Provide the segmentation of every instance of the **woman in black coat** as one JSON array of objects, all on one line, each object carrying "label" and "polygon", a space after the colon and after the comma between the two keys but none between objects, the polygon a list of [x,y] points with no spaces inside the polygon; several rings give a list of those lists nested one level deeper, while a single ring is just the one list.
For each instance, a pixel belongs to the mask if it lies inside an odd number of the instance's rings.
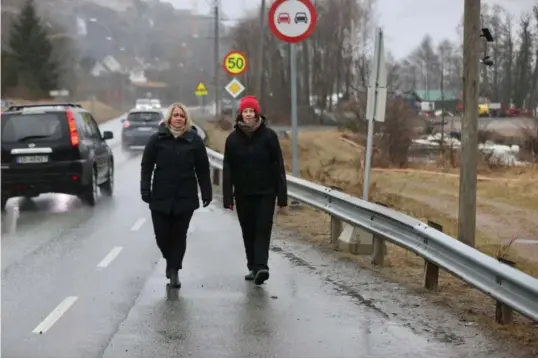
[{"label": "woman in black coat", "polygon": [[158,132],[151,137],[145,147],[141,163],[141,195],[144,202],[149,203],[157,244],[166,260],[166,277],[170,279],[170,286],[178,288],[182,287],[177,272],[182,268],[182,263],[186,249],[186,240],[188,228],[194,211],[199,208],[198,185],[201,193],[203,206],[207,207],[212,200],[212,189],[210,179],[210,166],[204,143],[200,136],[193,130],[187,109],[183,104],[174,104],[170,108],[163,126],[160,126]]},{"label": "woman in black coat", "polygon": [[260,113],[260,107],[255,97],[247,96],[240,101],[240,112],[235,129],[228,137],[225,144],[223,176],[223,200],[225,208],[232,209],[235,201],[238,217],[242,231],[249,273],[245,276],[245,280],[253,280],[258,285],[264,283],[269,277],[268,259],[275,206],[276,201],[281,208],[287,206],[287,186],[285,168],[280,145],[277,134],[265,125],[265,119]]}]

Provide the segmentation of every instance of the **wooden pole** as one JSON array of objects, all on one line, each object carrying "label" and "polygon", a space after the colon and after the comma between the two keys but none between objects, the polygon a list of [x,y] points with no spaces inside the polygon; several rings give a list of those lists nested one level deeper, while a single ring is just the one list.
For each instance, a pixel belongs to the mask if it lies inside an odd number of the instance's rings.
[{"label": "wooden pole", "polygon": [[463,61],[463,95],[464,117],[462,121],[462,141],[460,171],[459,196],[458,239],[463,242],[473,247],[475,247],[477,187],[478,141],[478,109],[480,38],[480,25],[481,21],[480,14],[481,0],[464,0],[464,38]]}]

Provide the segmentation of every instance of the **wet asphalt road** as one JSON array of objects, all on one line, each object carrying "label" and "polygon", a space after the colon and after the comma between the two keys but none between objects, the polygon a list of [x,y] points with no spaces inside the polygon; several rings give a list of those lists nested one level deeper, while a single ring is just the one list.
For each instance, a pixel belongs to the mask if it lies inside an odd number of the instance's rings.
[{"label": "wet asphalt road", "polygon": [[[470,323],[463,323],[448,311],[432,305],[425,298],[408,292],[352,265],[335,260],[331,255],[291,239],[288,234],[275,232],[270,263],[271,279],[261,288],[243,279],[246,270],[240,231],[234,214],[221,209],[218,197],[209,208],[198,210],[192,221],[184,270],[180,273],[183,285],[180,291],[167,289],[163,263],[155,244],[147,206],[139,198],[139,152],[125,153],[120,150],[119,139],[111,142],[116,155],[116,192],[112,198],[101,198],[95,208],[84,207],[75,197],[54,194],[41,196],[33,200],[9,200],[7,212],[2,217],[2,330],[1,335],[2,357],[348,357],[397,357],[510,356]],[[119,136],[119,120],[105,126]]]}]

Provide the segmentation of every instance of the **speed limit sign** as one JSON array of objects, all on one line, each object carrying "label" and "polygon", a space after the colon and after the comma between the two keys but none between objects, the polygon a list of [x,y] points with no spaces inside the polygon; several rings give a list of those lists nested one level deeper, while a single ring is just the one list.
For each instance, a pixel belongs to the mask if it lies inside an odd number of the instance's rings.
[{"label": "speed limit sign", "polygon": [[225,56],[223,62],[223,66],[227,73],[233,76],[238,76],[242,74],[247,70],[248,66],[248,62],[246,54],[240,51],[232,50]]}]

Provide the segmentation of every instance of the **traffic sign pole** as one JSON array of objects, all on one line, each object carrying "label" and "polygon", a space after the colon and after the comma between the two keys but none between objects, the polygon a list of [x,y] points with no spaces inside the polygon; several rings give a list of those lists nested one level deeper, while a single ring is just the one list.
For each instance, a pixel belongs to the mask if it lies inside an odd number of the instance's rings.
[{"label": "traffic sign pole", "polygon": [[363,179],[363,199],[368,201],[369,197],[369,190],[371,166],[373,147],[373,138],[375,121],[384,122],[386,108],[387,88],[387,81],[386,62],[384,52],[383,31],[378,27],[375,42],[375,52],[373,62],[373,70],[370,78],[370,82],[368,90],[366,116],[368,123],[367,142],[365,158],[365,163]]},{"label": "traffic sign pole", "polygon": [[290,44],[290,65],[291,69],[290,71],[291,93],[291,113],[292,135],[292,172],[293,176],[298,177],[299,173],[299,166],[298,143],[298,124],[297,101],[297,72],[296,49],[296,44]]},{"label": "traffic sign pole", "polygon": [[232,118],[234,121],[237,117],[237,114],[236,101],[234,97],[231,102],[232,106]]},{"label": "traffic sign pole", "polygon": [[290,75],[291,97],[291,114],[292,136],[292,172],[294,176],[299,177],[298,125],[297,83],[297,78],[296,43],[300,42],[308,38],[313,32],[317,23],[317,12],[311,0],[274,0],[268,14],[268,20],[269,26],[274,35],[279,39],[290,44]]}]

